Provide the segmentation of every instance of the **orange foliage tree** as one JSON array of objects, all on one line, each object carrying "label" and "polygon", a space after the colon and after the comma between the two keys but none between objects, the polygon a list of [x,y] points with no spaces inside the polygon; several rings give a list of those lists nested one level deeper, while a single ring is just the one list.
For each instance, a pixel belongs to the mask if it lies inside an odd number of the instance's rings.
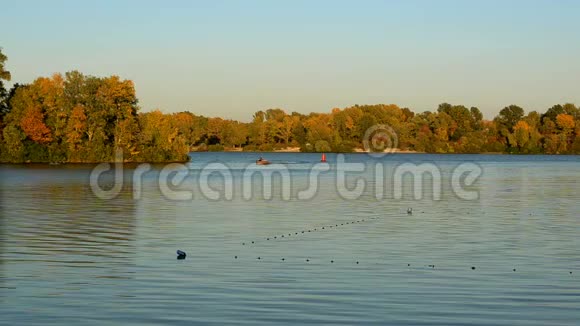
[{"label": "orange foliage tree", "polygon": [[44,122],[44,115],[38,107],[31,107],[27,108],[20,123],[20,126],[27,136],[32,140],[39,143],[44,144],[48,143],[52,141],[51,132]]}]

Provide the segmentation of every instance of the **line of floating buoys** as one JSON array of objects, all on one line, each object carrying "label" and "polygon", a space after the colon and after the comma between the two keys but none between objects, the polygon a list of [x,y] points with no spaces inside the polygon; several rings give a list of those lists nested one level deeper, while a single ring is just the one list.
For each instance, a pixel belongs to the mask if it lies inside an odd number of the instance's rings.
[{"label": "line of floating buoys", "polygon": [[[302,230],[299,232],[293,232],[287,233],[287,237],[291,237],[293,233],[296,235],[315,232],[317,231],[330,229],[335,228],[340,226],[351,225],[364,222],[371,220],[375,220],[380,219],[377,217],[373,217],[369,219],[364,219],[364,218],[356,220],[349,221],[338,224],[331,225],[327,225],[320,227],[316,227],[312,229]],[[286,236],[285,234],[278,236],[274,236],[266,237],[265,240],[268,241],[275,239],[281,238],[285,238]],[[251,241],[251,244],[256,244],[258,241]],[[242,243],[243,247],[249,243],[243,242]]]},{"label": "line of floating buoys", "polygon": [[[427,265],[422,265],[431,269],[435,269],[436,266],[434,264],[431,264]],[[312,261],[311,258],[305,258],[304,261],[308,263]],[[353,260],[354,264],[359,265],[360,265],[360,261],[358,260]],[[285,257],[281,257],[279,261],[285,262],[287,259]],[[332,265],[333,264],[337,261],[333,259],[332,259],[329,261]],[[260,260],[264,260],[263,257],[259,256],[255,259]],[[476,266],[471,266],[470,269],[473,270],[477,270]],[[511,271],[515,272],[518,270],[514,267]],[[240,257],[236,255],[235,257],[234,255],[234,259],[238,259]],[[406,267],[410,267],[412,266],[409,262]],[[569,270],[569,274],[573,274],[573,272]]]},{"label": "line of floating buoys", "polygon": [[[341,226],[354,224],[357,223],[365,222],[365,219],[358,219],[360,220],[349,221],[339,224]],[[187,255],[183,250],[177,250],[177,259],[180,260],[185,259]],[[338,224],[333,225],[322,226],[320,230],[324,230],[327,228],[331,229],[331,228],[340,226]],[[303,230],[300,233],[303,234],[306,232],[318,231],[318,227],[313,229]],[[408,216],[413,214],[413,209],[409,207],[407,211]],[[426,266],[435,270],[435,264],[431,264]],[[368,220],[375,220],[380,217],[372,217]],[[471,266],[471,270],[476,270],[476,266]],[[306,257],[305,261],[310,263],[310,259]],[[257,256],[257,260],[262,260],[261,256]],[[286,260],[283,256],[280,260],[284,262]],[[267,236],[266,240],[268,241],[272,238]],[[238,255],[234,255],[234,259],[238,259]],[[256,244],[256,241],[251,241],[251,244]],[[336,261],[330,260],[331,265]],[[295,235],[299,235],[299,231],[294,233]],[[279,237],[283,238],[286,236],[283,234]],[[242,242],[242,245],[246,246],[246,242]],[[359,265],[359,261],[355,261],[355,264]],[[512,271],[517,272],[516,268],[513,268]],[[569,273],[571,275],[574,273],[570,270]],[[288,234],[289,238],[292,234],[292,232]],[[277,239],[277,236],[273,236],[273,239]],[[411,264],[407,264],[408,267],[411,267]],[[424,214],[424,211],[420,212]]]}]

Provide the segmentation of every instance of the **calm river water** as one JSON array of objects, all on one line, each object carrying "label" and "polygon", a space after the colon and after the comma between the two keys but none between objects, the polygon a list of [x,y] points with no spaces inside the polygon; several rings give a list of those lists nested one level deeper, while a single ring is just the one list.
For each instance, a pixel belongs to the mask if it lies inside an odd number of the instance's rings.
[{"label": "calm river water", "polygon": [[[395,154],[376,159],[364,154],[348,154],[342,158],[354,168],[361,162],[363,170],[346,173],[345,186],[339,174],[351,168],[338,164],[340,157],[328,154],[329,165],[318,165],[320,154],[280,153],[192,153],[192,162],[178,174],[165,172],[163,165],[155,165],[140,177],[135,177],[147,168],[135,165],[125,166],[119,194],[109,199],[97,197],[89,178],[94,165],[0,165],[0,324],[11,325],[225,324],[466,325],[578,325],[580,314],[580,156],[441,155]],[[408,167],[424,168],[426,179],[416,185],[408,172],[399,185],[396,175]],[[106,173],[96,180],[105,191],[113,186],[113,174]],[[253,162],[261,155],[275,164],[258,168]],[[461,169],[481,170],[476,179],[460,173]],[[187,259],[176,260],[176,249],[187,252]],[[278,170],[272,179],[263,172]],[[365,189],[354,196],[357,183]],[[272,186],[271,199],[266,191]]]}]

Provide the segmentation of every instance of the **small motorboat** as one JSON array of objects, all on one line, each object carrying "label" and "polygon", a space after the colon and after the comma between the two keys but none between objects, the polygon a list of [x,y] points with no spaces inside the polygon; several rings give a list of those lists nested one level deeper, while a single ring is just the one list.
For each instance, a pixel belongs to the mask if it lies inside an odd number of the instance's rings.
[{"label": "small motorboat", "polygon": [[261,157],[256,161],[257,166],[258,165],[267,165],[271,163],[268,160],[264,159]]}]

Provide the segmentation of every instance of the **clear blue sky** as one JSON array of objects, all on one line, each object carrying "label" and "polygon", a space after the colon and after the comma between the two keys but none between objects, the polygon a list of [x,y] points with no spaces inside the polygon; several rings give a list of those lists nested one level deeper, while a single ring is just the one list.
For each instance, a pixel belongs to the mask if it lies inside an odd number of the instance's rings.
[{"label": "clear blue sky", "polygon": [[248,120],[255,111],[275,107],[301,112],[327,112],[332,108],[360,104],[393,103],[418,111],[433,110],[442,102],[478,106],[489,119],[507,104],[519,104],[527,110],[544,110],[553,104],[564,102],[580,103],[580,1],[248,1],[147,1],[0,1],[1,22],[0,45],[9,57],[7,65],[15,82],[27,83],[38,77],[77,69],[87,74],[102,76],[116,74],[135,82],[142,110],[158,108],[165,112],[189,110],[198,114]]}]

